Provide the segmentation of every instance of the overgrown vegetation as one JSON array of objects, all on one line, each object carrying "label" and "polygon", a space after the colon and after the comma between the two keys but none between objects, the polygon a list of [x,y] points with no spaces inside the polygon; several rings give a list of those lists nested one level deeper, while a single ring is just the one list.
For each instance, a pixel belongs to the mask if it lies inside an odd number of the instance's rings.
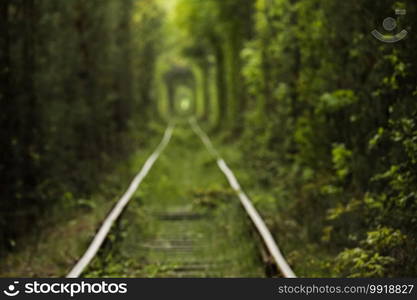
[{"label": "overgrown vegetation", "polygon": [[[175,117],[186,118],[193,113],[223,145],[222,153],[239,171],[239,177],[268,223],[297,274],[305,276],[396,277],[415,276],[417,272],[417,65],[416,7],[414,1],[258,0],[139,0],[101,1],[3,0],[0,5],[0,136],[2,140],[2,154],[0,158],[0,182],[2,199],[0,203],[1,248],[12,249],[15,240],[39,217],[48,213],[48,207],[86,199],[103,173],[139,145],[144,145],[152,124]],[[398,43],[388,44],[375,39],[369,32],[380,27],[384,18],[395,15],[394,9],[406,9],[406,15],[398,16],[398,28],[408,30],[408,36]],[[212,196],[200,190],[196,202],[208,206],[217,206]],[[220,199],[224,194],[211,191]]]},{"label": "overgrown vegetation", "polygon": [[[218,91],[228,99],[219,99],[222,113],[235,112],[221,117],[228,131],[237,128],[241,135],[235,136],[244,152],[244,161],[252,175],[246,183],[251,186],[257,178],[253,191],[257,204],[275,225],[277,237],[300,275],[365,276],[412,276],[417,274],[416,208],[417,204],[416,147],[417,143],[416,64],[417,59],[414,48],[417,37],[411,34],[405,40],[395,44],[385,44],[373,38],[369,31],[379,26],[385,17],[394,15],[394,9],[406,9],[407,15],[399,19],[399,26],[409,31],[416,27],[416,8],[412,1],[358,1],[306,0],[202,1],[182,0],[178,14],[195,50],[205,44],[196,61],[196,50],[192,58],[198,63],[203,58],[214,59],[218,72],[216,81],[227,83],[228,94],[218,83]],[[322,257],[321,262],[307,270],[304,265],[309,264],[311,249],[316,257]],[[230,97],[236,89],[245,96]],[[285,239],[287,228],[291,228],[291,238]],[[244,122],[232,117],[237,112]],[[222,41],[220,50],[216,48],[216,41]],[[243,78],[244,82],[225,79]]]},{"label": "overgrown vegetation", "polygon": [[101,1],[5,0],[0,3],[0,130],[1,145],[0,168],[0,255],[6,250],[12,250],[18,238],[31,229],[39,218],[48,215],[55,205],[65,211],[70,210],[95,191],[104,174],[116,166],[116,162],[146,141],[146,124],[150,113],[152,74],[155,62],[159,23],[161,12],[153,1],[107,0]]}]

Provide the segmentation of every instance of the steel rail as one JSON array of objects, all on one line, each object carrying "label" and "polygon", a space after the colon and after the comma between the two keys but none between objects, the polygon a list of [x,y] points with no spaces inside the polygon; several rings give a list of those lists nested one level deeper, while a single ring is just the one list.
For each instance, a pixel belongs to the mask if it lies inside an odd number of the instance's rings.
[{"label": "steel rail", "polygon": [[195,119],[190,119],[190,124],[195,133],[198,135],[210,153],[216,158],[217,164],[226,177],[229,183],[238,196],[245,210],[251,219],[258,231],[273,259],[284,277],[289,278],[296,278],[296,276],[284,257],[270,231],[251,201],[241,188],[235,176],[224,160],[219,154],[214,147],[207,134],[200,127]]},{"label": "steel rail", "polygon": [[68,274],[66,278],[78,278],[95,256],[106,238],[113,224],[117,220],[145,177],[149,172],[153,165],[167,145],[171,139],[174,128],[174,125],[169,125],[166,129],[162,140],[155,150],[147,160],[138,174],[134,178],[125,194],[119,199],[114,207],[106,218],[84,254]]}]

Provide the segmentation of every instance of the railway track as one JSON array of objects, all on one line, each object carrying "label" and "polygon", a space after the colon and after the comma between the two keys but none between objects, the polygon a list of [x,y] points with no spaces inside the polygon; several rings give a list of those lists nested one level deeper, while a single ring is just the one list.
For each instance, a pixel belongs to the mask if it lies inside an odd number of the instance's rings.
[{"label": "railway track", "polygon": [[[252,260],[248,261],[247,256],[254,256],[250,249],[239,250],[241,244],[250,240],[255,240],[253,236],[249,236],[245,228],[247,219],[245,213],[250,220],[259,237],[257,244],[262,240],[262,248],[267,251],[283,277],[291,278],[296,276],[286,261],[264,221],[240,186],[232,171],[216,150],[208,137],[195,120],[190,120],[190,124],[194,132],[201,140],[208,151],[216,161],[217,166],[224,175],[234,192],[227,208],[214,213],[210,210],[197,209],[186,199],[173,204],[150,207],[144,206],[139,208],[147,215],[147,221],[152,229],[146,236],[131,243],[139,244],[137,251],[145,259],[147,266],[156,266],[163,271],[163,277],[260,277],[264,275]],[[76,278],[81,276],[98,254],[115,223],[123,218],[122,213],[155,163],[170,141],[175,127],[171,125],[166,129],[163,139],[136,176],[126,192],[114,206],[95,235],[86,251],[67,275],[68,278]],[[228,225],[222,224],[224,219],[230,219],[234,222],[241,222],[242,232],[224,232]],[[236,195],[241,202],[235,201]],[[243,235],[247,240],[241,241]]]}]

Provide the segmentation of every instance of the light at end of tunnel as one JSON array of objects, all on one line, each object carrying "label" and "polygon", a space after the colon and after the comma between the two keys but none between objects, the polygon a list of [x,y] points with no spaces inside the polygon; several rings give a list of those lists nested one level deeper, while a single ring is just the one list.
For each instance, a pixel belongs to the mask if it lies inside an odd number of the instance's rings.
[{"label": "light at end of tunnel", "polygon": [[190,100],[189,98],[182,98],[180,102],[180,107],[181,111],[185,112],[189,110],[191,105]]}]

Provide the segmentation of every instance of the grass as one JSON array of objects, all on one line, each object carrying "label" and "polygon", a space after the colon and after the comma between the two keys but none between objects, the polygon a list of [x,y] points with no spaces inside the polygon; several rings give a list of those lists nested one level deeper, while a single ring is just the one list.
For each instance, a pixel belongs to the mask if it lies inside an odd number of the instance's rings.
[{"label": "grass", "polygon": [[332,264],[335,254],[328,251],[328,249],[309,240],[306,228],[297,223],[293,215],[289,215],[291,203],[298,199],[291,199],[291,194],[287,185],[283,182],[277,182],[275,186],[267,188],[259,183],[257,171],[253,169],[246,164],[243,155],[239,150],[239,142],[231,143],[225,145],[220,142],[214,144],[236,175],[242,187],[250,198],[263,218],[288,262],[298,277],[333,277]]},{"label": "grass", "polygon": [[[236,196],[229,186],[214,160],[187,124],[181,124],[176,128],[172,140],[139,189],[124,215],[119,225],[112,232],[112,238],[84,275],[90,277],[248,277],[264,277],[264,267],[260,259],[258,245],[252,237],[252,231],[250,223],[245,216]],[[181,214],[195,216],[196,220],[162,220],[157,216],[164,214],[169,216]]]},{"label": "grass", "polygon": [[[103,183],[98,183],[97,192],[88,199],[73,199],[72,204],[63,205],[53,208],[38,226],[40,230],[34,230],[33,234],[17,240],[13,251],[1,259],[0,266],[0,277],[64,277],[85,251],[100,224],[114,204],[127,188],[130,181],[141,167],[151,151],[147,149],[140,149],[130,158],[117,164],[113,172],[104,177]],[[153,147],[159,142],[160,136],[158,135],[148,143]]]},{"label": "grass", "polygon": [[[265,277],[265,267],[261,261],[258,241],[254,239],[252,227],[241,207],[239,201],[216,164],[215,160],[208,152],[198,138],[186,123],[177,126],[171,142],[158,160],[149,174],[142,183],[121,219],[112,230],[106,242],[83,276],[90,277]],[[162,136],[163,128],[155,127],[157,133],[149,143],[151,147],[139,150],[129,159],[120,163],[119,167],[99,186],[98,192],[89,199],[78,201],[81,207],[70,212],[58,207],[42,225],[42,231],[17,243],[16,250],[0,262],[0,277],[60,277],[66,274],[86,249],[99,225],[115,202],[127,188],[131,181]],[[238,177],[249,196],[253,196],[271,228],[276,228],[276,218],[267,213],[269,209],[262,205],[264,197],[272,197],[269,191],[258,190],[251,176],[257,176],[245,168],[237,145],[223,145],[219,150],[237,173]],[[157,245],[172,246],[166,237],[177,236],[196,245],[186,255],[160,251],[151,248]],[[156,217],[159,213],[185,212],[205,217],[194,221],[174,222],[162,221]],[[291,242],[285,241],[284,249],[294,264],[313,257],[306,252],[297,253],[293,252]],[[274,231],[279,238],[280,231]]]}]

